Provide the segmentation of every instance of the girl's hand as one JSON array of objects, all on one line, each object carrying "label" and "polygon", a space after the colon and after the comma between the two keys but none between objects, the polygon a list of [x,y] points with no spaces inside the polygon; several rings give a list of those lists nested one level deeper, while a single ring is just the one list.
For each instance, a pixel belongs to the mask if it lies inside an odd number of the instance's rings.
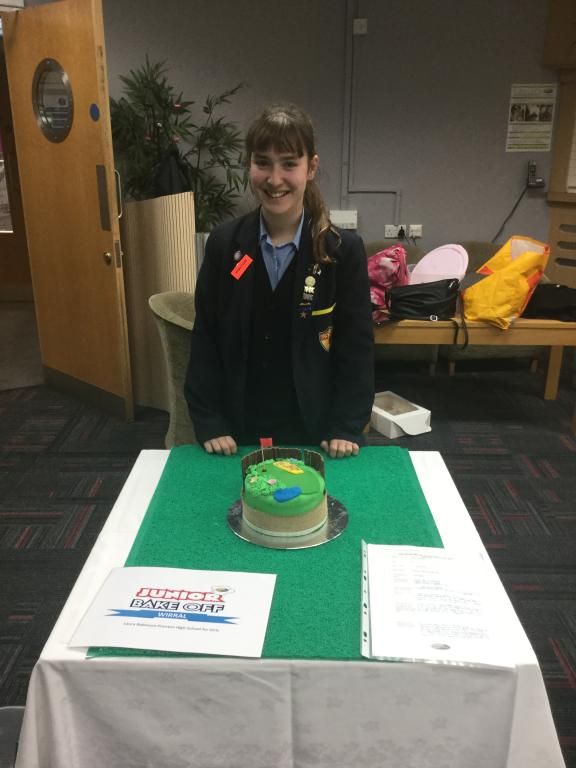
[{"label": "girl's hand", "polygon": [[341,439],[333,439],[329,441],[322,441],[320,445],[323,450],[333,458],[343,458],[358,454],[360,449],[358,444],[353,442]]},{"label": "girl's hand", "polygon": [[234,455],[237,451],[237,446],[235,441],[231,436],[227,435],[211,439],[203,443],[206,453],[213,453],[227,455]]}]

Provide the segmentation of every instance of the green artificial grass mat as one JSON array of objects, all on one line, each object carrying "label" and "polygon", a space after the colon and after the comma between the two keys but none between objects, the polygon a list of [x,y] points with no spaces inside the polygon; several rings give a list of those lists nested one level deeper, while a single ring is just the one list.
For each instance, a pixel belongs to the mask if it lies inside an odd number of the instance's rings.
[{"label": "green artificial grass mat", "polygon": [[[241,494],[241,457],[255,448],[244,448],[234,457],[210,455],[196,444],[173,448],[125,565],[138,566],[272,573],[277,576],[263,653],[264,658],[360,659],[361,539],[369,543],[441,547],[442,543],[407,450],[396,446],[363,448],[357,456],[342,460],[325,458],[327,492],[344,504],[349,514],[349,525],[339,537],[318,547],[295,550],[281,550],[262,548],[240,539],[229,529],[226,518],[229,507]],[[92,648],[89,655],[171,655],[136,650]]]}]

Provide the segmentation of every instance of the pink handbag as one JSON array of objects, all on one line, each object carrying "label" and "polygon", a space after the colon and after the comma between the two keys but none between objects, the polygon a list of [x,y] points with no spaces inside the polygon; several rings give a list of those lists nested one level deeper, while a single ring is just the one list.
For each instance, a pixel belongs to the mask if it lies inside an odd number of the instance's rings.
[{"label": "pink handbag", "polygon": [[370,284],[370,290],[374,322],[378,323],[388,319],[388,312],[386,306],[386,292],[394,286],[407,285],[410,281],[410,276],[407,265],[406,250],[400,245],[395,245],[372,255],[368,258],[368,272]]}]

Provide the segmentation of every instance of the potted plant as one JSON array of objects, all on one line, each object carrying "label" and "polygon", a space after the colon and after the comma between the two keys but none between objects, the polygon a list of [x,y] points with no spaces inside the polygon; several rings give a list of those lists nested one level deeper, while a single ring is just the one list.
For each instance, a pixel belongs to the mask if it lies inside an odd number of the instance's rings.
[{"label": "potted plant", "polygon": [[195,197],[196,232],[207,232],[223,219],[232,214],[238,201],[246,190],[247,177],[242,158],[242,136],[235,123],[217,116],[218,109],[229,102],[245,84],[241,83],[217,96],[207,96],[202,108],[203,120],[193,121],[190,108],[195,102],[184,100],[167,81],[165,62],[151,64],[147,56],[145,65],[119,78],[125,87],[119,100],[111,99],[111,115],[114,155],[122,177],[124,193],[129,200],[146,200],[173,192],[192,191]]},{"label": "potted plant", "polygon": [[233,212],[246,187],[247,177],[242,160],[242,136],[234,123],[219,115],[220,110],[245,85],[241,83],[217,96],[208,96],[203,105],[200,121],[194,121],[191,109],[194,102],[185,100],[167,80],[165,62],[151,64],[147,56],[144,65],[121,77],[123,91],[120,98],[111,100],[111,119],[115,161],[121,177],[125,203],[122,221],[122,243],[124,254],[126,297],[135,400],[138,404],[168,409],[167,374],[157,362],[164,357],[148,305],[150,295],[167,291],[193,291],[206,236],[194,234],[206,232]]}]

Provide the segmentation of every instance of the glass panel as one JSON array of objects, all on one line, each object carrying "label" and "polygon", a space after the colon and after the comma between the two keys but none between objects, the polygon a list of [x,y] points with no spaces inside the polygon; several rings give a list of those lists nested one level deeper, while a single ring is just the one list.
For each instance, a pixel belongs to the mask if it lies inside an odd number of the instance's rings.
[{"label": "glass panel", "polygon": [[73,119],[73,100],[71,87],[67,74],[56,60],[46,59],[39,64],[35,73],[33,85],[33,104],[39,127],[46,138],[53,142],[61,142],[66,138],[71,128]]},{"label": "glass panel", "polygon": [[0,232],[13,232],[8,193],[5,166],[3,157],[1,137],[0,138]]}]

